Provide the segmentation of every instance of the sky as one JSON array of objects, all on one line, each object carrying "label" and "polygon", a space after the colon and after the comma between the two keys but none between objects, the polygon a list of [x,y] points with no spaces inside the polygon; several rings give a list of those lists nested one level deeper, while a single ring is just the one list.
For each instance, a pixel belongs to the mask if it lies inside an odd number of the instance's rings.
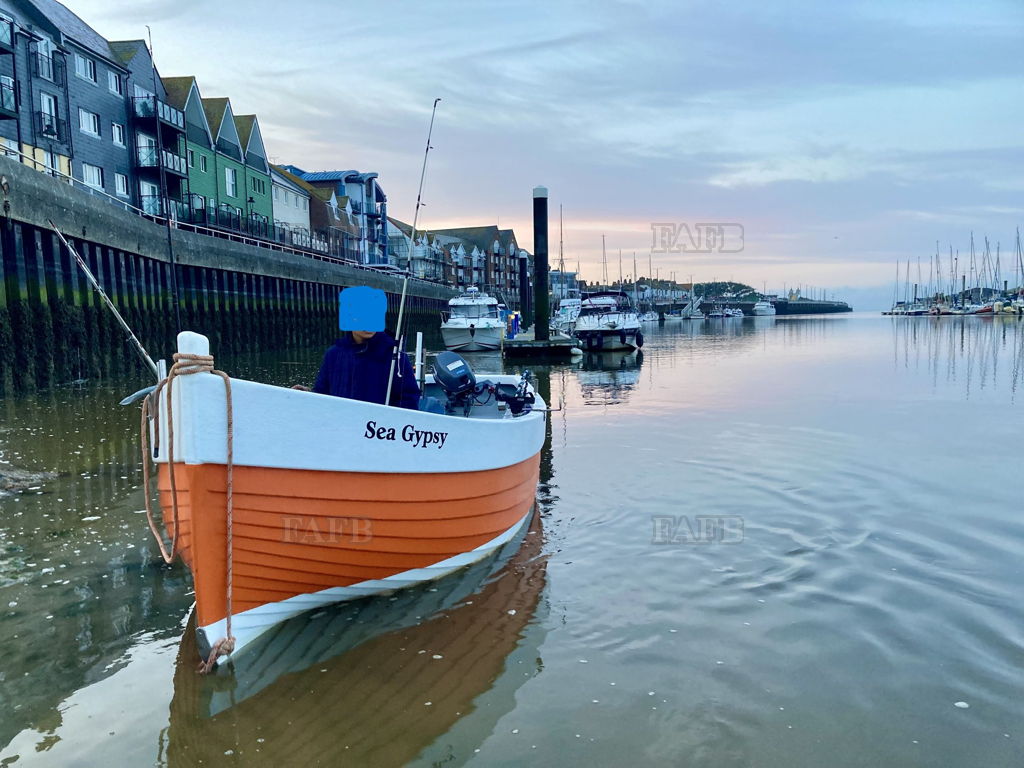
[{"label": "sky", "polygon": [[[129,6],[102,0],[68,0],[69,7],[108,39],[144,38],[150,25],[157,65],[163,76],[196,75],[203,96],[229,96],[236,113],[257,113],[271,160],[311,169],[378,171],[392,217],[412,221],[433,100],[440,96],[418,224],[425,229],[493,224],[514,228],[520,243],[532,251],[532,187],[550,188],[552,257],[558,257],[558,210],[563,209],[566,268],[580,262],[585,279],[600,279],[604,234],[611,277],[617,278],[619,249],[628,275],[636,251],[641,276],[649,264],[662,277],[735,280],[773,291],[802,284],[871,310],[891,302],[897,261],[920,262],[924,283],[937,243],[947,272],[949,247],[966,257],[971,233],[1001,247],[1003,274],[1012,281],[1016,230],[1024,218],[1024,55],[1024,4],[1018,0],[928,0],[748,2],[471,2],[467,0],[363,3],[310,0],[283,5],[269,0],[136,0]],[[729,223],[743,226],[743,249],[736,253],[652,253],[652,223]]]}]

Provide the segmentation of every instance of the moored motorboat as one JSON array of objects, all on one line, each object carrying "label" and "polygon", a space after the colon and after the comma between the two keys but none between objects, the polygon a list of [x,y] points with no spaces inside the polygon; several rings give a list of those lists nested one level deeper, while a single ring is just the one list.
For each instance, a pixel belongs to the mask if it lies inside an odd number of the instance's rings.
[{"label": "moored motorboat", "polygon": [[501,318],[497,299],[479,291],[476,287],[469,287],[463,293],[449,301],[449,311],[447,316],[442,318],[441,332],[446,349],[461,352],[494,350],[499,349],[505,335],[505,321]]},{"label": "moored motorboat", "polygon": [[618,350],[639,348],[644,344],[638,316],[630,301],[628,294],[620,291],[599,291],[587,294],[583,297],[580,313],[575,324],[574,335],[587,350]]},{"label": "moored motorboat", "polygon": [[763,299],[754,304],[752,312],[754,316],[771,316],[776,315],[776,310],[773,304],[769,300]]},{"label": "moored motorboat", "polygon": [[742,309],[729,307],[724,309],[724,313],[725,317],[738,318],[745,317]]},{"label": "moored motorboat", "polygon": [[[237,653],[275,624],[311,609],[441,578],[485,557],[510,540],[524,523],[533,505],[544,436],[545,407],[525,377],[501,375],[479,384],[459,356],[443,352],[434,364],[435,376],[425,377],[424,395],[445,404],[443,413],[410,410],[211,375],[208,339],[188,331],[178,336],[179,353],[168,384],[159,389],[152,426],[164,524],[194,577],[198,646],[205,659],[233,649]],[[200,371],[185,370],[196,361],[205,361]]]}]

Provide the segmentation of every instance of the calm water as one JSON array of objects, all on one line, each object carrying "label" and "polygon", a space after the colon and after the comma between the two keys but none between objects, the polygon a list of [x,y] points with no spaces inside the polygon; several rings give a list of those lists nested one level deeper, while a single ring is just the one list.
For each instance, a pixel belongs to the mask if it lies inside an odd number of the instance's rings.
[{"label": "calm water", "polygon": [[[535,369],[554,406],[534,527],[497,559],[428,588],[301,617],[232,674],[198,679],[185,624],[192,597],[185,568],[161,566],[145,526],[136,437],[138,410],[115,405],[135,385],[62,389],[27,399],[0,401],[0,462],[59,473],[27,493],[0,497],[0,765],[169,765],[664,766],[1020,766],[1024,760],[1024,507],[1021,496],[1024,366],[1024,324],[1011,320],[845,317],[721,320],[650,331],[642,355],[589,357],[578,364]],[[284,359],[218,361],[235,374],[284,384],[313,378],[318,349]],[[477,371],[495,371],[501,360],[477,355]]]}]

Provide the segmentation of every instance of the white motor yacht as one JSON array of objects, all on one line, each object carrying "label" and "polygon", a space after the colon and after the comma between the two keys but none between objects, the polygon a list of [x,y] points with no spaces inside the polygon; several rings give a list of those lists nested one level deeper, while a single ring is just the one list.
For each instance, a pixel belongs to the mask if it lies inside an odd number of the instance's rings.
[{"label": "white motor yacht", "polygon": [[441,332],[446,349],[461,352],[493,350],[499,349],[505,334],[505,323],[500,316],[498,299],[481,292],[475,287],[468,287],[465,292],[449,301],[449,313],[442,318]]}]

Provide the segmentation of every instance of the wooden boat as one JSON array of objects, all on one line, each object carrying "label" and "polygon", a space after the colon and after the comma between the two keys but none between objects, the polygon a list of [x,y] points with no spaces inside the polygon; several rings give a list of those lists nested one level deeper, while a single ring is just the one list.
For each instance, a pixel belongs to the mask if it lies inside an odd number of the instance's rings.
[{"label": "wooden boat", "polygon": [[[534,502],[545,423],[545,406],[524,377],[492,376],[487,397],[469,372],[466,391],[452,392],[450,363],[443,377],[427,376],[423,393],[447,404],[446,413],[414,411],[231,379],[231,522],[228,526],[228,406],[224,379],[208,373],[178,376],[160,391],[154,439],[163,520],[193,575],[196,595],[197,645],[204,658],[217,655],[219,641],[232,636],[235,654],[277,623],[309,610],[437,579],[484,558],[510,540],[527,519]],[[208,339],[187,331],[178,336],[179,355],[208,355]],[[173,428],[173,475],[169,440]]]}]

